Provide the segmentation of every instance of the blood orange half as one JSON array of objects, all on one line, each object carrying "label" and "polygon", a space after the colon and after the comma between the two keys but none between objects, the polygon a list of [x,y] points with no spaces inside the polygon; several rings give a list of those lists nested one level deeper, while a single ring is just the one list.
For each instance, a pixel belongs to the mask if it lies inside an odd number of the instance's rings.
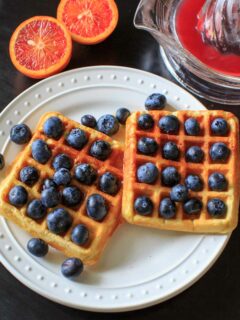
[{"label": "blood orange half", "polygon": [[118,20],[118,9],[116,3],[112,0],[62,0],[58,6],[57,15],[58,20],[64,23],[71,35],[74,40],[80,43],[85,44],[96,44],[106,39],[114,30],[117,24]]},{"label": "blood orange half", "polygon": [[20,72],[29,77],[39,79],[44,78],[57,73],[64,69],[66,67],[70,60],[72,52],[72,40],[65,26],[55,18],[44,16],[37,16],[27,20],[20,24],[14,32],[11,38],[9,48],[11,61]]}]

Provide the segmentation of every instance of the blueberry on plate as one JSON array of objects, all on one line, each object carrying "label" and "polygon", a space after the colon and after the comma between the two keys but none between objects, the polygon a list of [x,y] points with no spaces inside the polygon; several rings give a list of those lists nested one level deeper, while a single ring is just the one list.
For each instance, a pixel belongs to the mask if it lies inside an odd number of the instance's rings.
[{"label": "blueberry on plate", "polygon": [[61,267],[61,271],[64,277],[70,278],[78,276],[83,272],[83,268],[84,268],[83,264],[81,260],[77,258],[68,258],[63,262]]},{"label": "blueberry on plate", "polygon": [[170,197],[172,201],[181,202],[183,202],[187,200],[188,198],[188,190],[185,185],[179,184],[173,187],[170,193]]},{"label": "blueberry on plate", "polygon": [[181,178],[179,173],[175,167],[170,166],[165,168],[164,168],[162,172],[162,178],[161,176],[162,183],[163,185],[168,187],[172,187],[180,182],[180,178]]},{"label": "blueberry on plate", "polygon": [[138,121],[138,128],[144,130],[151,130],[154,126],[154,121],[151,115],[149,114],[143,114],[139,116]]},{"label": "blueberry on plate", "polygon": [[43,164],[47,163],[50,158],[52,154],[51,149],[50,149],[45,141],[39,139],[34,141],[33,142],[31,147],[32,149],[32,155],[35,160],[40,163]]},{"label": "blueberry on plate", "polygon": [[95,128],[97,123],[95,117],[91,115],[88,114],[81,117],[81,124],[88,127],[93,128]]},{"label": "blueberry on plate", "polygon": [[137,148],[140,153],[147,155],[152,155],[156,153],[158,146],[158,145],[155,139],[147,137],[143,137],[138,140]]},{"label": "blueberry on plate", "polygon": [[28,200],[28,194],[26,190],[23,186],[16,186],[12,188],[9,193],[9,202],[13,205],[17,207],[20,207],[26,204]]},{"label": "blueberry on plate", "polygon": [[170,219],[174,217],[175,217],[176,213],[176,206],[174,202],[169,198],[163,198],[160,203],[159,210],[159,214],[162,218],[166,219]]},{"label": "blueberry on plate", "polygon": [[82,148],[87,144],[88,140],[88,138],[85,132],[85,131],[82,130],[77,128],[75,128],[70,131],[71,132],[67,135],[66,140],[67,144],[72,147],[78,150],[84,149]]},{"label": "blueberry on plate", "polygon": [[53,117],[48,118],[45,122],[43,126],[43,131],[45,135],[56,140],[60,139],[60,138],[63,134],[64,130],[64,126],[61,120],[57,117],[53,116]]},{"label": "blueberry on plate", "polygon": [[61,196],[59,192],[54,187],[50,187],[50,188],[43,190],[41,194],[41,200],[44,206],[48,208],[52,208],[60,204],[61,200]]},{"label": "blueberry on plate", "polygon": [[43,218],[46,215],[47,211],[46,207],[43,205],[42,201],[38,199],[34,199],[28,204],[27,211],[27,216],[35,220],[39,220]]},{"label": "blueberry on plate", "polygon": [[125,125],[126,123],[127,118],[129,117],[131,113],[130,112],[127,108],[119,108],[116,113],[116,117],[117,119],[120,124]]},{"label": "blueberry on plate", "polygon": [[217,118],[213,120],[211,124],[211,130],[212,134],[220,136],[224,136],[227,135],[229,129],[228,124],[226,120],[222,118]]},{"label": "blueberry on plate", "polygon": [[88,216],[94,220],[98,221],[102,221],[107,214],[108,212],[108,207],[105,199],[99,194],[93,194],[89,196],[87,200],[87,212]]},{"label": "blueberry on plate", "polygon": [[43,190],[51,188],[51,187],[56,188],[57,188],[57,186],[53,180],[49,178],[48,178],[44,180],[42,188]]},{"label": "blueberry on plate", "polygon": [[53,160],[52,165],[55,170],[57,170],[61,168],[65,168],[69,170],[72,168],[73,164],[73,162],[71,158],[67,155],[63,153],[62,154],[58,154]]},{"label": "blueberry on plate", "polygon": [[168,134],[178,134],[180,125],[179,121],[177,117],[173,115],[169,115],[162,117],[159,121],[159,127],[162,132]]},{"label": "blueberry on plate", "polygon": [[19,124],[12,127],[10,133],[10,139],[15,143],[20,145],[25,144],[30,141],[32,134],[30,129],[27,125],[23,124]]},{"label": "blueberry on plate", "polygon": [[198,146],[192,146],[187,149],[185,157],[187,162],[197,163],[201,163],[203,161],[204,157],[204,153],[202,149]]},{"label": "blueberry on plate", "polygon": [[97,170],[89,164],[85,163],[80,164],[76,165],[75,170],[75,178],[81,183],[88,185],[92,185],[96,179],[97,177]]},{"label": "blueberry on plate", "polygon": [[62,234],[66,232],[70,227],[72,223],[72,218],[68,211],[62,208],[58,208],[52,211],[51,211],[47,217],[47,223],[48,229],[52,232],[56,234]]},{"label": "blueberry on plate", "polygon": [[110,155],[112,151],[111,149],[111,145],[107,142],[102,140],[96,140],[91,146],[90,151],[90,155],[100,160],[106,160]]},{"label": "blueberry on plate", "polygon": [[214,218],[216,218],[221,217],[225,215],[227,211],[227,207],[225,203],[220,199],[216,198],[212,198],[214,199],[209,200],[207,206],[207,210],[210,216]]},{"label": "blueberry on plate", "polygon": [[134,208],[137,213],[143,216],[149,215],[152,214],[153,210],[153,204],[152,200],[148,197],[144,196],[141,196],[137,198],[134,203]]},{"label": "blueberry on plate", "polygon": [[119,128],[119,125],[118,120],[112,115],[109,114],[101,116],[97,122],[97,124],[96,129],[101,132],[107,135],[111,136],[118,132]]},{"label": "blueberry on plate", "polygon": [[100,178],[99,180],[99,184],[100,190],[106,193],[111,195],[115,195],[118,191],[120,187],[120,183],[118,179],[115,175],[110,172],[105,172]]},{"label": "blueberry on plate", "polygon": [[210,156],[213,161],[227,161],[228,157],[229,159],[230,151],[228,147],[227,147],[225,143],[218,142],[213,144],[210,149]]},{"label": "blueberry on plate", "polygon": [[159,173],[158,169],[157,168],[154,164],[150,163],[145,163],[145,164],[138,167],[137,172],[137,176],[138,182],[150,184],[152,184],[157,180]]},{"label": "blueberry on plate", "polygon": [[198,136],[200,133],[200,126],[198,122],[195,118],[188,118],[185,122],[184,124],[185,130],[187,134],[187,135],[194,136]]},{"label": "blueberry on plate", "polygon": [[65,188],[64,187],[62,194],[62,201],[64,205],[70,207],[74,207],[80,204],[82,200],[83,196],[83,195],[79,188],[75,186],[69,186]]},{"label": "blueberry on plate", "polygon": [[75,244],[79,245],[83,245],[87,243],[89,238],[89,232],[88,228],[85,225],[81,224],[77,224],[73,229],[71,233],[71,239]]},{"label": "blueberry on plate", "polygon": [[184,209],[185,214],[190,215],[196,215],[200,213],[201,211],[203,206],[202,201],[196,198],[191,198],[185,202],[183,206],[183,211]]},{"label": "blueberry on plate", "polygon": [[166,97],[162,94],[158,93],[154,93],[147,97],[147,98],[145,102],[145,108],[148,110],[161,110],[165,108],[166,104]]},{"label": "blueberry on plate", "polygon": [[202,191],[203,187],[203,182],[201,178],[197,175],[196,175],[191,174],[187,176],[185,180],[185,184],[188,189],[194,191],[199,192],[197,191]]},{"label": "blueberry on plate", "polygon": [[39,173],[37,169],[31,166],[27,166],[23,168],[22,168],[20,172],[20,180],[24,183],[29,186],[32,186],[38,181],[39,177]]},{"label": "blueberry on plate", "polygon": [[0,155],[0,170],[2,170],[4,168],[5,164],[5,160],[3,155],[1,153]]},{"label": "blueberry on plate", "polygon": [[224,175],[220,173],[216,172],[210,175],[208,181],[209,188],[214,191],[225,191],[227,189],[228,183]]},{"label": "blueberry on plate", "polygon": [[168,159],[166,160],[170,160],[177,161],[179,159],[180,153],[180,152],[176,144],[176,143],[170,141],[165,143],[162,149],[162,154],[163,158]]},{"label": "blueberry on plate", "polygon": [[41,239],[37,238],[33,238],[28,241],[27,246],[28,251],[33,255],[37,257],[44,257],[48,252],[48,244],[44,241]]},{"label": "blueberry on plate", "polygon": [[65,168],[61,168],[55,172],[53,178],[53,182],[54,180],[55,184],[59,186],[62,185],[66,186],[67,185],[71,182],[71,174],[69,170]]}]

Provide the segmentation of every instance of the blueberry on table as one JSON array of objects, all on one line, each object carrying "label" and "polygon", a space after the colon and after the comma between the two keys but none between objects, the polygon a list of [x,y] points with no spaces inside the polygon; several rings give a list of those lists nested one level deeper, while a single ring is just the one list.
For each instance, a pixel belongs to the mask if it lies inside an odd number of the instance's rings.
[{"label": "blueberry on table", "polygon": [[200,133],[200,126],[198,122],[195,118],[188,118],[185,122],[184,124],[185,130],[187,134],[187,135],[194,136],[198,136]]},{"label": "blueberry on table", "polygon": [[191,174],[186,177],[185,182],[186,187],[190,190],[195,191],[197,192],[202,190],[203,188],[203,182],[201,178],[197,175],[196,175]]},{"label": "blueberry on table", "polygon": [[137,198],[134,203],[134,208],[137,213],[143,216],[149,215],[152,214],[153,210],[153,204],[152,200],[148,197],[144,196],[141,196]]},{"label": "blueberry on table", "polygon": [[176,143],[170,141],[166,143],[165,143],[162,149],[162,154],[163,158],[168,159],[166,160],[171,160],[175,161],[179,159],[180,155],[180,152],[176,144]]},{"label": "blueberry on table", "polygon": [[102,191],[108,194],[113,195],[117,194],[117,191],[118,193],[120,187],[120,183],[118,179],[115,175],[110,172],[106,172],[100,177],[99,182],[99,186],[101,190]]},{"label": "blueberry on table", "polygon": [[108,212],[108,207],[105,199],[99,194],[93,194],[89,196],[87,200],[87,212],[88,216],[94,220],[98,221],[102,221],[107,214]]},{"label": "blueberry on table", "polygon": [[172,187],[180,182],[180,178],[181,178],[179,173],[175,167],[170,166],[163,169],[162,174],[161,181],[162,179],[162,184],[168,187]]},{"label": "blueberry on table", "polygon": [[37,257],[44,257],[48,252],[48,244],[44,241],[41,239],[37,238],[33,238],[28,241],[27,246],[28,251],[33,255]]},{"label": "blueberry on table", "polygon": [[123,125],[125,125],[128,117],[130,116],[131,112],[126,108],[119,108],[116,113],[116,117],[119,123]]},{"label": "blueberry on table", "polygon": [[227,189],[228,183],[224,175],[220,173],[216,172],[209,176],[208,183],[210,189],[214,191],[225,191]]},{"label": "blueberry on table", "polygon": [[52,208],[58,205],[61,201],[61,196],[57,189],[55,187],[51,187],[47,189],[44,189],[41,194],[41,200],[44,206],[48,208]]},{"label": "blueberry on table", "polygon": [[185,157],[187,162],[197,163],[201,163],[203,161],[204,157],[204,153],[202,149],[198,146],[192,146],[187,149]]},{"label": "blueberry on table", "polygon": [[48,178],[44,180],[42,188],[43,190],[51,188],[51,187],[56,188],[57,188],[57,186],[53,180],[49,178]]},{"label": "blueberry on table", "polygon": [[5,164],[5,160],[3,155],[1,153],[0,155],[0,170],[2,170],[4,168]]},{"label": "blueberry on table", "polygon": [[226,204],[220,199],[216,198],[209,200],[207,206],[207,210],[210,216],[214,218],[216,218],[224,216],[226,214],[227,210]]},{"label": "blueberry on table", "polygon": [[153,128],[154,126],[154,121],[151,115],[149,114],[143,114],[139,116],[138,121],[138,128],[144,130],[149,130]]},{"label": "blueberry on table", "polygon": [[83,268],[84,268],[83,264],[81,260],[77,258],[68,258],[63,262],[61,267],[61,271],[64,277],[70,278],[78,276],[83,272]]},{"label": "blueberry on table", "polygon": [[137,170],[137,178],[138,182],[150,184],[152,184],[157,180],[159,173],[158,169],[157,168],[154,164],[150,163],[146,163],[146,164],[139,166]]},{"label": "blueberry on table", "polygon": [[227,147],[225,143],[218,142],[213,144],[210,149],[210,156],[213,161],[227,161],[228,157],[229,159],[230,151],[228,147]]},{"label": "blueberry on table", "polygon": [[35,220],[39,220],[43,218],[46,214],[47,212],[47,208],[43,205],[42,201],[38,199],[34,199],[28,204],[27,211],[27,216]]},{"label": "blueberry on table", "polygon": [[196,198],[191,198],[185,202],[183,206],[183,211],[184,209],[185,214],[190,215],[196,215],[200,213],[201,211],[203,206],[202,201]]},{"label": "blueberry on table", "polygon": [[83,196],[83,195],[79,188],[75,186],[69,186],[65,188],[64,187],[62,194],[62,200],[63,204],[69,207],[74,207],[80,204],[82,200]]},{"label": "blueberry on table", "polygon": [[188,198],[188,190],[185,185],[179,184],[175,186],[174,186],[171,191],[170,193],[170,197],[172,201],[181,202],[183,202],[187,200]]},{"label": "blueberry on table", "polygon": [[83,245],[87,243],[89,238],[89,232],[88,228],[84,225],[83,224],[79,224],[74,227],[71,233],[71,239],[75,244],[79,245]]},{"label": "blueberry on table", "polygon": [[179,121],[177,117],[173,115],[169,115],[162,117],[159,121],[159,127],[162,132],[168,134],[178,134],[180,125]]},{"label": "blueberry on table", "polygon": [[9,193],[9,201],[12,205],[17,207],[21,207],[27,203],[28,199],[28,194],[26,190],[23,186],[16,186],[12,188]]},{"label": "blueberry on table", "polygon": [[76,128],[74,129],[72,129],[66,138],[66,141],[68,145],[78,150],[84,149],[82,148],[87,144],[88,140],[88,138],[86,134],[83,130]]},{"label": "blueberry on table", "polygon": [[50,158],[51,158],[52,154],[51,150],[48,146],[46,142],[40,139],[33,141],[31,148],[32,148],[32,155],[35,160],[40,163],[43,164],[47,163]]},{"label": "blueberry on table", "polygon": [[90,155],[100,160],[106,160],[110,155],[112,151],[111,149],[111,145],[107,142],[103,140],[96,140],[91,146],[90,151]]},{"label": "blueberry on table", "polygon": [[222,118],[217,118],[213,120],[211,124],[211,130],[212,134],[220,136],[224,136],[227,135],[229,129],[228,124],[226,120]]},{"label": "blueberry on table", "polygon": [[140,153],[147,155],[152,155],[157,152],[158,145],[155,139],[147,137],[143,137],[138,140],[137,148]]},{"label": "blueberry on table", "polygon": [[53,180],[55,183],[55,184],[59,186],[62,185],[66,186],[67,185],[71,182],[72,176],[71,178],[71,174],[69,170],[64,168],[61,168],[55,172],[53,176]]},{"label": "blueberry on table", "polygon": [[29,186],[32,186],[38,181],[39,177],[39,173],[37,169],[31,166],[27,166],[23,168],[22,168],[20,172],[20,180],[24,183]]},{"label": "blueberry on table", "polygon": [[68,211],[62,208],[58,208],[49,213],[49,214],[47,217],[47,223],[48,229],[52,232],[56,234],[64,234],[70,227],[72,223],[72,218]]},{"label": "blueberry on table", "polygon": [[80,164],[76,165],[75,170],[75,178],[81,183],[88,185],[92,185],[96,179],[97,177],[97,170],[89,164],[85,163]]},{"label": "blueberry on table", "polygon": [[160,110],[164,109],[166,105],[166,100],[167,102],[165,95],[158,93],[154,93],[147,97],[147,98],[145,102],[145,108],[148,110]]},{"label": "blueberry on table", "polygon": [[73,164],[73,160],[67,155],[63,153],[62,154],[58,154],[53,160],[52,165],[55,170],[57,170],[61,168],[65,168],[69,170],[72,168]]},{"label": "blueberry on table", "polygon": [[166,219],[170,219],[174,217],[175,217],[176,213],[176,206],[174,201],[173,201],[169,198],[163,198],[160,203],[159,210],[159,214],[162,218]]},{"label": "blueberry on table", "polygon": [[12,127],[10,133],[10,139],[15,143],[20,145],[25,144],[30,141],[32,134],[30,129],[27,125],[23,124],[19,124]]},{"label": "blueberry on table", "polygon": [[111,136],[118,132],[119,128],[119,125],[118,120],[112,115],[109,114],[101,116],[97,122],[97,124],[96,129],[101,132],[107,135]]},{"label": "blueberry on table", "polygon": [[43,126],[43,131],[46,136],[50,138],[52,138],[56,140],[60,139],[60,138],[63,134],[64,130],[64,126],[61,120],[57,117],[53,116],[53,117],[48,118],[45,122]]},{"label": "blueberry on table", "polygon": [[81,117],[81,124],[88,127],[93,128],[95,128],[97,123],[95,117],[91,115],[88,114]]}]

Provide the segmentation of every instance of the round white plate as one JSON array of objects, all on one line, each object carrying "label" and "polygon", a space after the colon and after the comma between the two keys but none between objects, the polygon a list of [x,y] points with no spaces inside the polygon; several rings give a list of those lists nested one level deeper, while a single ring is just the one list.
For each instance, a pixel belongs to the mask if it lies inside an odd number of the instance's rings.
[{"label": "round white plate", "polygon": [[[52,248],[46,258],[40,259],[30,256],[26,250],[26,244],[30,236],[14,225],[1,218],[0,223],[0,257],[3,264],[12,274],[24,284],[36,292],[56,302],[76,308],[94,311],[114,312],[138,309],[161,302],[174,296],[191,285],[205,273],[218,257],[227,243],[229,236],[223,235],[199,235],[153,230],[125,224],[119,228],[110,241],[98,265],[91,268],[87,268],[77,282],[67,280],[60,274],[60,266],[65,257]],[[81,116],[90,113],[97,117],[102,114],[110,113],[114,114],[118,107],[126,106],[131,110],[143,109],[146,97],[153,92],[163,92],[167,97],[169,105],[175,109],[191,109],[196,110],[205,109],[203,105],[187,92],[169,81],[152,74],[129,68],[104,66],[78,69],[63,73],[38,83],[17,97],[2,113],[0,117],[0,148],[4,154],[8,166],[21,149],[9,141],[9,132],[12,125],[24,121],[33,129],[42,114],[48,111],[58,111],[75,120],[80,121]]]}]

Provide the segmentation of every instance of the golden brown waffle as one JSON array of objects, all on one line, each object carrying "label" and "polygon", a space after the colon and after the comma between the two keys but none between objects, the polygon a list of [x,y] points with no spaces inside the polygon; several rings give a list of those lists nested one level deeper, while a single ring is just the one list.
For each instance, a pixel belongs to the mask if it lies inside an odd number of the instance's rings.
[{"label": "golden brown waffle", "polygon": [[[230,113],[222,111],[179,111],[171,113],[167,111],[153,111],[148,114],[151,114],[154,120],[154,129],[146,131],[139,129],[137,123],[141,112],[136,112],[129,117],[126,127],[126,132],[124,166],[123,216],[129,223],[161,229],[192,232],[221,233],[226,233],[232,230],[236,227],[238,219],[239,193],[239,148],[238,121],[234,115]],[[137,182],[136,173],[138,167],[146,162],[151,162],[155,164],[160,172],[167,166],[174,166],[181,175],[181,183],[183,183],[188,174],[196,174],[200,176],[204,182],[204,186],[202,192],[196,192],[190,191],[190,197],[196,197],[203,201],[203,208],[199,216],[191,217],[185,214],[180,203],[176,203],[177,207],[177,213],[175,217],[171,219],[164,219],[158,214],[159,205],[162,198],[169,197],[171,188],[163,186],[159,178],[154,185]],[[159,119],[168,114],[173,114],[180,120],[180,127],[179,134],[173,135],[161,133],[158,125]],[[227,163],[214,163],[209,156],[209,150],[211,145],[216,142],[223,142],[227,145],[231,152]],[[149,156],[141,154],[137,151],[137,142],[142,137],[154,137],[158,144],[158,150],[157,154],[153,156]],[[214,172],[219,172],[225,175],[228,181],[228,189],[223,192],[218,192],[209,190],[208,185],[208,176]],[[221,218],[213,218],[208,214],[206,206],[208,201],[213,198],[218,198],[224,201],[227,206],[227,212],[225,216]],[[146,195],[152,200],[154,207],[154,212],[149,216],[143,216],[136,213],[134,207],[135,198]],[[175,161],[167,160],[162,157],[160,150],[166,141],[172,141],[176,143],[181,153],[179,161]],[[215,136],[210,133],[210,123],[217,117],[221,117],[227,120],[230,129],[228,136]],[[204,161],[201,163],[194,163],[186,162],[185,157],[186,149],[195,145],[200,146],[204,152]],[[183,125],[186,119],[191,117],[196,118],[200,124],[201,130],[201,135],[197,136],[190,136],[186,134]]]},{"label": "golden brown waffle", "polygon": [[[84,194],[84,199],[79,208],[75,210],[59,205],[67,210],[73,218],[73,223],[67,233],[62,236],[54,234],[47,229],[46,216],[42,221],[37,222],[26,215],[26,206],[19,209],[11,205],[8,200],[8,195],[11,188],[16,185],[22,185],[27,190],[28,194],[29,200],[40,198],[41,194],[43,180],[53,176],[54,170],[51,165],[52,160],[57,154],[64,153],[70,156],[73,160],[74,164],[83,163],[88,163],[97,169],[99,176],[108,171],[116,175],[121,182],[122,179],[123,145],[107,136],[95,130],[81,125],[69,119],[58,113],[51,112],[44,115],[41,119],[31,140],[15,161],[8,175],[2,183],[0,190],[0,213],[6,218],[14,222],[35,237],[39,237],[68,256],[80,258],[86,264],[91,265],[97,262],[104,248],[107,241],[111,236],[120,221],[122,193],[122,186],[115,196],[104,193],[99,190],[97,182],[91,186],[81,184],[76,179],[72,179],[71,185],[77,185]],[[106,199],[109,209],[107,216],[100,222],[94,220],[89,217],[86,212],[86,205],[87,199],[92,193],[97,193],[101,195]],[[56,116],[61,119],[65,127],[64,135],[57,141],[49,138],[43,134],[43,124],[50,116]],[[52,158],[45,164],[40,164],[32,158],[31,151],[31,143],[37,139],[42,139],[47,143],[52,152]],[[79,128],[85,131],[88,136],[88,142],[81,151],[76,150],[65,143],[65,135],[74,128]],[[99,160],[89,155],[89,150],[92,143],[97,140],[103,140],[110,143],[112,151],[108,159],[104,161]],[[28,187],[19,180],[19,171],[28,164],[38,169],[40,173],[40,177],[37,183],[32,187]],[[73,243],[70,238],[72,228],[80,223],[85,225],[89,230],[89,240],[85,246],[80,246]],[[54,210],[48,208],[48,212]]]}]

